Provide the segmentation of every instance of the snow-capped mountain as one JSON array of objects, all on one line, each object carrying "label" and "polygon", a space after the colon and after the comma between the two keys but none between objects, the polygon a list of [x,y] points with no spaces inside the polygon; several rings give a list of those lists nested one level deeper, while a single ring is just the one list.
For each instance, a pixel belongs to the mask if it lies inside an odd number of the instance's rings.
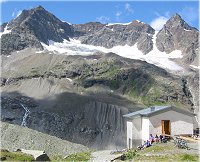
[{"label": "snow-capped mountain", "polygon": [[123,24],[118,23],[114,24],[102,24],[98,22],[92,22],[84,24],[77,24],[71,25],[60,20],[40,6],[30,10],[24,10],[19,16],[8,23],[1,24],[1,38],[2,44],[1,53],[5,55],[10,55],[12,52],[21,50],[30,47],[34,47],[40,50],[46,49],[55,53],[62,53],[70,55],[78,54],[81,55],[92,54],[96,51],[100,51],[105,53],[112,52],[124,57],[143,60],[161,67],[173,70],[181,70],[183,69],[179,66],[168,58],[179,58],[179,62],[183,62],[187,64],[192,64],[198,67],[198,38],[199,32],[196,28],[191,27],[177,14],[167,21],[163,28],[159,31],[155,31],[151,26],[142,22],[135,20],[129,23]]}]

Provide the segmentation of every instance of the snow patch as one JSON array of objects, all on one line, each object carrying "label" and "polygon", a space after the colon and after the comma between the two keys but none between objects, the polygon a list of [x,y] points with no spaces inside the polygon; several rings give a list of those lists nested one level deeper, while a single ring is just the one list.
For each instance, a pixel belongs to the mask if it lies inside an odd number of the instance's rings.
[{"label": "snow patch", "polygon": [[72,25],[72,24],[66,21],[62,21],[62,22],[67,23],[70,25]]},{"label": "snow patch", "polygon": [[196,69],[200,69],[200,66],[190,65],[191,67]]},{"label": "snow patch", "polygon": [[80,40],[70,39],[70,41],[65,40],[61,43],[52,41],[52,40],[49,41],[49,45],[47,45],[41,42],[41,43],[45,49],[46,48],[49,51],[53,51],[53,52],[58,54],[79,55],[85,55],[83,56],[91,55],[95,52],[100,51],[106,52],[106,48],[102,47],[95,46],[91,45],[81,44]]},{"label": "snow patch", "polygon": [[129,25],[133,22],[130,22],[126,23],[108,23],[106,26],[119,25]]},{"label": "snow patch", "polygon": [[145,24],[145,23],[139,20],[134,20],[137,21],[139,23]]},{"label": "snow patch", "polygon": [[65,78],[70,82],[73,82],[73,80],[69,78]]},{"label": "snow patch", "polygon": [[43,53],[45,51],[41,50],[43,51],[37,51],[34,53]]},{"label": "snow patch", "polygon": [[11,32],[12,31],[7,29],[7,24],[6,27],[5,27],[3,32],[0,32],[0,37],[5,34],[7,34]]},{"label": "snow patch", "polygon": [[188,30],[184,28],[184,31],[190,31],[192,30]]}]

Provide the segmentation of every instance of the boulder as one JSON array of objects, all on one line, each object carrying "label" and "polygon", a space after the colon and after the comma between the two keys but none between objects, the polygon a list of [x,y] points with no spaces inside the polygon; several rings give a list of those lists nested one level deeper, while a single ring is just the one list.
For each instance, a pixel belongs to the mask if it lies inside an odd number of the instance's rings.
[{"label": "boulder", "polygon": [[32,155],[36,161],[50,161],[50,159],[46,153],[44,152],[46,151],[35,150],[31,150],[21,149],[21,152]]}]

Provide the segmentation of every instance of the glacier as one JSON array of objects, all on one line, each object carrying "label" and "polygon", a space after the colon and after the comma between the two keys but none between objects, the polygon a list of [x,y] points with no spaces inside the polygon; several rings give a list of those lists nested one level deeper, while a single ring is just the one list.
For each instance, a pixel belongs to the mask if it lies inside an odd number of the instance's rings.
[{"label": "glacier", "polygon": [[[157,49],[156,44],[156,36],[158,32],[157,30],[153,36],[153,50],[151,51],[147,54],[143,54],[137,47],[137,43],[133,46],[126,45],[122,46],[115,46],[109,49],[101,46],[96,46],[92,45],[82,44],[80,40],[72,39],[69,40],[71,41],[65,40],[61,43],[59,42],[55,42],[51,40],[49,40],[49,45],[47,45],[41,42],[45,50],[53,52],[53,54],[77,55],[87,56],[92,55],[96,52],[100,52],[107,53],[112,52],[120,56],[131,59],[135,59],[145,61],[151,64],[153,64],[159,67],[170,70],[175,71],[182,71],[185,69],[170,59],[178,58],[182,58],[182,52],[179,50],[175,50],[168,54],[166,52],[162,52]],[[40,54],[41,51],[36,52]]]}]

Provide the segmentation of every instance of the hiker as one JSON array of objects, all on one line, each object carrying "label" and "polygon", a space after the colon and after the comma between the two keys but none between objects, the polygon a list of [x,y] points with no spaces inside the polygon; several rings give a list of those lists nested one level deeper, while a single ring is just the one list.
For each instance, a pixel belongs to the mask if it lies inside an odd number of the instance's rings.
[{"label": "hiker", "polygon": [[150,141],[148,140],[147,139],[146,147],[148,147],[152,146]]},{"label": "hiker", "polygon": [[167,143],[167,139],[164,135],[162,141],[163,143]]},{"label": "hiker", "polygon": [[158,143],[159,142],[159,138],[157,134],[156,134],[155,138],[155,142]]},{"label": "hiker", "polygon": [[139,150],[146,148],[147,144],[147,142],[145,140],[143,146],[142,144],[136,148],[140,149]]},{"label": "hiker", "polygon": [[162,144],[163,138],[163,137],[160,133],[159,140]]},{"label": "hiker", "polygon": [[154,142],[154,138],[152,134],[150,134],[149,138],[149,142],[152,144]]},{"label": "hiker", "polygon": [[149,140],[145,141],[144,140],[144,144],[137,147],[140,151],[141,150],[143,149],[151,146],[151,144]]}]

